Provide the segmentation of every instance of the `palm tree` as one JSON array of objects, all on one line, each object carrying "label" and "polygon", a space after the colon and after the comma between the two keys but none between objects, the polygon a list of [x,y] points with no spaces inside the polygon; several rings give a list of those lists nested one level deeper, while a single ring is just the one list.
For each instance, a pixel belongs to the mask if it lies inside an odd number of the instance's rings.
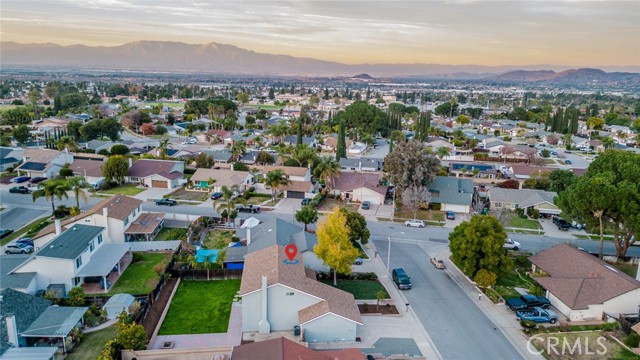
[{"label": "palm tree", "polygon": [[233,156],[236,161],[239,161],[241,157],[245,154],[246,150],[246,145],[245,141],[241,140],[239,141],[235,141],[231,147],[231,152]]},{"label": "palm tree", "polygon": [[287,179],[286,175],[282,169],[276,169],[267,173],[264,183],[267,186],[271,187],[272,191],[272,200],[275,201],[277,196],[279,186],[283,185],[287,185],[291,182]]},{"label": "palm tree", "polygon": [[332,157],[322,157],[319,162],[313,170],[315,176],[325,181],[326,188],[325,192],[328,192],[333,185],[335,177],[338,177],[340,174],[340,164]]},{"label": "palm tree", "polygon": [[437,151],[437,155],[442,159],[450,154],[450,149],[446,146],[440,146],[442,147],[438,147],[436,151]]},{"label": "palm tree", "polygon": [[234,198],[235,192],[239,191],[238,185],[235,185],[230,188],[226,186],[222,186],[221,189],[222,197],[216,202],[214,204],[215,209],[219,212],[222,210],[227,210],[227,213],[231,213],[235,208],[238,198]]},{"label": "palm tree", "polygon": [[70,190],[69,186],[66,181],[58,180],[49,180],[49,181],[38,183],[38,189],[32,193],[32,198],[34,202],[39,198],[43,197],[51,201],[52,209],[52,214],[55,215],[55,205],[54,201],[56,197],[58,200],[62,200],[63,197],[68,199],[67,191]]},{"label": "palm tree", "polygon": [[159,157],[163,159],[165,159],[168,157],[167,150],[168,148],[172,148],[172,147],[169,143],[169,138],[162,138],[164,139],[160,140],[158,148],[159,148]]},{"label": "palm tree", "polygon": [[63,136],[57,141],[56,145],[59,151],[60,150],[67,149],[71,152],[75,152],[79,151],[79,147],[77,143],[73,137],[69,136]]},{"label": "palm tree", "polygon": [[87,204],[88,198],[86,194],[82,189],[87,188],[88,186],[85,178],[80,176],[81,177],[71,177],[66,180],[67,185],[74,191],[76,202],[76,206],[79,210],[79,203],[80,197]]}]

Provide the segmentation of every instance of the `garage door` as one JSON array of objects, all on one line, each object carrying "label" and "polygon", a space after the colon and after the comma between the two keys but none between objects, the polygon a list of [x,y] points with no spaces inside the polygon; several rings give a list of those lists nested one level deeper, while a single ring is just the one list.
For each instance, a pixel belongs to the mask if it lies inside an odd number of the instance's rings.
[{"label": "garage door", "polygon": [[152,180],[152,187],[157,188],[168,188],[167,181]]},{"label": "garage door", "polygon": [[364,195],[363,193],[361,201],[368,201],[373,205],[380,205],[381,200],[381,196],[371,195]]},{"label": "garage door", "polygon": [[467,213],[469,212],[467,206],[463,205],[446,204],[442,204],[443,206],[442,210],[445,211],[452,211],[458,213]]},{"label": "garage door", "polygon": [[305,198],[305,194],[304,192],[296,191],[287,191],[286,194],[287,196],[285,197],[290,198],[303,199]]}]

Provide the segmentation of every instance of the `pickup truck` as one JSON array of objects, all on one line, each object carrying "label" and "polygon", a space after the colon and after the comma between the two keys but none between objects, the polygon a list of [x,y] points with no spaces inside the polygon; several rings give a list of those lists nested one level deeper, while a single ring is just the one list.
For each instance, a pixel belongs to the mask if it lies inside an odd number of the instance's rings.
[{"label": "pickup truck", "polygon": [[540,297],[533,295],[529,294],[527,295],[523,295],[518,298],[512,298],[506,299],[506,304],[512,311],[522,310],[533,307],[550,308],[550,301],[545,297],[540,296]]},{"label": "pickup truck", "polygon": [[548,322],[552,324],[556,323],[558,321],[558,317],[556,313],[552,311],[547,309],[543,309],[539,307],[533,307],[535,308],[524,310],[518,310],[515,315],[521,320],[533,321],[537,323],[544,322]]},{"label": "pickup truck", "polygon": [[260,212],[260,208],[259,206],[255,206],[251,204],[249,205],[243,205],[236,207],[236,210],[239,212],[258,213]]},{"label": "pickup truck", "polygon": [[565,220],[557,216],[554,216],[552,220],[554,224],[558,227],[559,230],[568,230],[571,228],[571,224]]}]

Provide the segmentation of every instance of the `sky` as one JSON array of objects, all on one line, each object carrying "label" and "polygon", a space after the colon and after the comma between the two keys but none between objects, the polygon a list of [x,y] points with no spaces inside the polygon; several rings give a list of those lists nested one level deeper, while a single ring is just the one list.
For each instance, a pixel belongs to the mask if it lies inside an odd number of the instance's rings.
[{"label": "sky", "polygon": [[419,0],[349,0],[335,1],[313,0],[280,1],[132,0],[1,0],[0,5],[0,40],[24,43],[54,43],[63,45],[82,44],[94,46],[113,46],[140,40],[175,41],[198,44],[214,42],[233,45],[258,52],[306,57],[352,64],[369,63],[412,63],[500,65],[552,64],[574,66],[627,66],[640,65],[640,0],[624,1],[592,0],[588,1],[566,0],[545,1],[529,0],[492,1],[478,0],[455,0],[441,1]]}]

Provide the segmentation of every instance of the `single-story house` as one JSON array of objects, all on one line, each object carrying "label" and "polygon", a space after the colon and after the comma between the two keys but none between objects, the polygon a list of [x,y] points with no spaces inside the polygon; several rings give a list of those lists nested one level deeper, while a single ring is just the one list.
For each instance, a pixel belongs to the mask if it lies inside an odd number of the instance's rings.
[{"label": "single-story house", "polygon": [[338,195],[344,200],[357,202],[368,201],[373,205],[378,205],[383,204],[386,197],[387,187],[379,184],[380,175],[373,173],[365,173],[347,172],[341,171],[339,176],[334,179],[334,183],[330,190],[335,194]]},{"label": "single-story house", "polygon": [[358,171],[375,172],[379,172],[383,170],[384,159],[372,158],[341,158],[339,161],[342,170],[349,171]]},{"label": "single-story house", "polygon": [[69,167],[73,172],[75,176],[80,176],[84,177],[88,184],[95,183],[99,181],[103,177],[102,170],[105,162],[99,159],[93,160],[79,159],[75,158],[73,163]]},{"label": "single-story house", "polygon": [[128,183],[137,183],[147,187],[155,187],[171,189],[178,187],[184,178],[184,161],[155,160],[151,159],[139,159],[134,162],[129,158],[130,165],[126,179]]},{"label": "single-story house", "polygon": [[[4,355],[9,349],[16,349],[20,355],[25,355],[22,349],[26,349],[27,344],[27,340],[19,335],[24,331],[50,307],[51,301],[38,297],[13,290],[9,288],[0,289],[0,296],[2,300],[2,306],[0,306],[0,318],[2,323],[0,326],[0,356]],[[29,359],[29,358],[20,356],[15,358]],[[57,350],[57,348],[53,347],[51,349]]]},{"label": "single-story house", "polygon": [[532,263],[532,271],[534,280],[546,290],[546,295],[552,305],[572,321],[599,320],[606,314],[618,318],[619,314],[637,314],[640,303],[640,281],[620,271],[601,260],[568,244],[560,244],[545,250],[528,258]]},{"label": "single-story house", "polygon": [[4,171],[10,167],[14,167],[21,162],[23,157],[22,154],[27,150],[20,148],[0,147],[0,171]]},{"label": "single-story house", "polygon": [[356,340],[359,326],[363,324],[353,295],[316,280],[314,271],[306,267],[300,252],[292,261],[288,261],[283,246],[273,245],[247,254],[239,293],[242,298],[242,331],[268,334],[274,331],[289,331],[296,326],[300,328],[302,340],[306,342],[352,342]]},{"label": "single-story house", "polygon": [[500,209],[515,210],[519,208],[527,210],[528,208],[537,209],[541,215],[558,215],[562,212],[554,203],[554,199],[558,194],[555,192],[531,189],[510,189],[495,187],[488,189],[488,195],[490,202],[491,208],[498,210]]},{"label": "single-story house", "polygon": [[69,153],[67,149],[61,151],[49,149],[41,149],[34,148],[28,149],[22,154],[22,163],[15,169],[19,174],[31,177],[40,177],[53,178],[59,175],[59,172],[65,164],[72,164],[74,160],[73,155]]},{"label": "single-story house", "polygon": [[245,171],[235,171],[231,169],[214,169],[198,168],[190,179],[195,189],[210,190],[217,192],[221,191],[222,186],[225,186],[229,188],[235,185],[239,186],[241,190],[245,190],[254,183],[252,173]]},{"label": "single-story house", "polygon": [[231,153],[230,149],[221,149],[223,150],[212,151],[208,150],[204,150],[203,152],[214,159],[216,163],[227,163],[231,162],[233,158],[233,154]]},{"label": "single-story house", "polygon": [[[322,150],[325,151],[331,152],[335,152],[337,148],[337,136],[333,135],[332,136],[328,136],[323,138],[323,144],[320,145]],[[351,140],[347,139],[346,138],[345,143],[345,144],[347,148],[351,146],[352,142]]]},{"label": "single-story house", "polygon": [[[453,174],[457,177],[464,176],[469,176],[476,177],[480,178],[493,179],[497,177],[497,170],[494,165],[477,163],[450,163],[449,168],[449,173]],[[474,175],[474,171],[478,173],[478,175]]]},{"label": "single-story house", "polygon": [[453,211],[457,213],[470,213],[471,207],[475,193],[472,179],[454,177],[440,176],[436,176],[433,182],[428,185],[428,189],[431,193],[431,203],[435,204],[439,202],[442,211]]},{"label": "single-story house", "polygon": [[308,167],[277,166],[273,165],[258,165],[256,166],[252,166],[252,170],[254,168],[258,170],[265,178],[267,173],[273,170],[280,169],[284,172],[288,180],[293,181],[311,181],[311,169]]},{"label": "single-story house", "polygon": [[364,360],[365,358],[361,350],[356,348],[350,348],[338,350],[314,350],[301,344],[283,337],[268,340],[255,342],[234,346],[231,356],[232,360],[252,360],[266,358],[273,360],[298,360],[302,359],[317,360]]}]

